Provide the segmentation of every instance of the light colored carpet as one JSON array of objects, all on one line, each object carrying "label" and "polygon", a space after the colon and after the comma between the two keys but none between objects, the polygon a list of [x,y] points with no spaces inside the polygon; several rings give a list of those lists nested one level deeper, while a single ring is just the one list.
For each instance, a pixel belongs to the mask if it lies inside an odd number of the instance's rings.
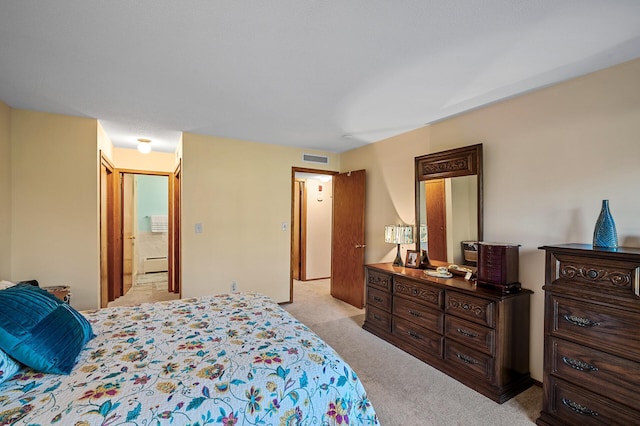
[{"label": "light colored carpet", "polygon": [[283,307],[319,335],[347,361],[360,377],[383,426],[481,425],[502,426],[533,425],[542,407],[542,389],[536,385],[503,404],[498,404],[361,328],[364,318],[364,312],[334,298],[329,295],[329,280],[294,282],[294,302]]},{"label": "light colored carpet", "polygon": [[168,292],[168,280],[166,271],[157,273],[142,274],[135,277],[135,283],[127,293],[121,297],[113,301],[108,303],[108,307],[121,306],[129,306],[136,305],[141,303],[174,300],[179,298],[178,294]]}]

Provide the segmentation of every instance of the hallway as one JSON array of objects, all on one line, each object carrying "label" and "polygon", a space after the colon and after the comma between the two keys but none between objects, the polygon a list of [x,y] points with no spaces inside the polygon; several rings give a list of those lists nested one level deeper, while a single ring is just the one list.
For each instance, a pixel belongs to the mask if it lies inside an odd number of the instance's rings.
[{"label": "hallway", "polygon": [[134,285],[131,288],[125,295],[109,303],[107,307],[124,306],[130,306],[148,302],[155,302],[179,299],[179,294],[171,293],[167,291],[167,272],[159,272],[157,273],[142,274],[136,276]]}]

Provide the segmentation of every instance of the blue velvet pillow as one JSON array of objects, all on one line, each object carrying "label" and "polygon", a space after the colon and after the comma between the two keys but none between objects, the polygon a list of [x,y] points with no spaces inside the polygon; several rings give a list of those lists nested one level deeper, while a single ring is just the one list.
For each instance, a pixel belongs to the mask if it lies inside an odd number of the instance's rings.
[{"label": "blue velvet pillow", "polygon": [[90,324],[80,313],[45,290],[31,285],[17,285],[0,291],[0,348],[17,361],[35,370],[47,373],[64,374],[70,373],[81,350],[94,335]]},{"label": "blue velvet pillow", "polygon": [[1,383],[9,379],[20,369],[20,365],[6,354],[4,351],[0,350],[0,383]]}]

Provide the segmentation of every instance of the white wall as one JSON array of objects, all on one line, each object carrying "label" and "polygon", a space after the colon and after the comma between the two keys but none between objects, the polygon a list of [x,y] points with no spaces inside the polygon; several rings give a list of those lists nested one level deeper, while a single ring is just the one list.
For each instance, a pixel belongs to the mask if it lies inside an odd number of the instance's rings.
[{"label": "white wall", "polygon": [[[323,278],[327,278],[331,276],[331,250],[333,191],[332,181],[324,182],[317,179],[306,179],[307,197],[307,234],[306,257],[306,279],[309,280]],[[322,191],[318,190],[322,186]]]}]

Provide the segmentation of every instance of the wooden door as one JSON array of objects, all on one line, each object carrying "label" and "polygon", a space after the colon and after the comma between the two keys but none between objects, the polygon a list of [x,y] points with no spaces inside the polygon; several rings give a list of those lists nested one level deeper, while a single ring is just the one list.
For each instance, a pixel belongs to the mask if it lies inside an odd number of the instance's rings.
[{"label": "wooden door", "polygon": [[365,197],[366,173],[364,169],[340,174],[333,176],[333,220],[332,243],[332,264],[331,295],[362,310],[364,303],[364,254],[365,244],[364,240],[365,222]]},{"label": "wooden door", "polygon": [[133,181],[135,176],[126,172],[123,176],[122,207],[122,220],[123,242],[123,294],[126,294],[128,290],[132,287],[133,283],[135,241],[134,224],[135,217],[134,213],[135,209],[135,193]]},{"label": "wooden door", "polygon": [[168,277],[169,291],[179,294],[181,290],[181,249],[180,242],[181,234],[180,230],[181,206],[181,185],[180,181],[181,175],[181,161],[174,173],[171,187],[169,192],[174,201],[169,203],[170,209],[170,225],[169,229],[170,241],[169,254]]},{"label": "wooden door", "polygon": [[425,181],[426,217],[428,248],[428,253],[429,259],[443,261],[447,262],[446,210],[445,187],[445,183],[444,179],[437,179]]}]

